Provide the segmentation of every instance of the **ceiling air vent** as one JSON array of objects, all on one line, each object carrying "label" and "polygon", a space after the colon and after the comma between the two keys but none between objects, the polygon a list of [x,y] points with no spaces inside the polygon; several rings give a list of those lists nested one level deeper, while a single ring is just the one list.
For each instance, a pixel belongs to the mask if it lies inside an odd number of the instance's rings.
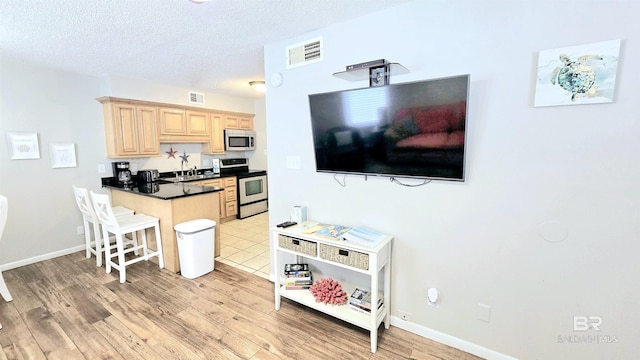
[{"label": "ceiling air vent", "polygon": [[204,94],[193,92],[189,92],[189,103],[196,104],[204,105]]},{"label": "ceiling air vent", "polygon": [[301,43],[290,46],[286,48],[286,61],[287,59],[286,67],[291,68],[318,62],[323,60],[323,52],[322,37],[312,39]]}]

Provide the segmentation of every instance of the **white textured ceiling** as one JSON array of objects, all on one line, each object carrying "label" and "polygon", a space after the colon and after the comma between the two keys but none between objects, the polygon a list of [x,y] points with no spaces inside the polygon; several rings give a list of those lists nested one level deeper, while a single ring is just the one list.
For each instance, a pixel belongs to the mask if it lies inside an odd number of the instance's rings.
[{"label": "white textured ceiling", "polygon": [[248,81],[264,79],[263,46],[333,24],[403,3],[410,0],[213,0],[199,5],[187,0],[0,0],[0,52],[5,56],[58,69],[94,76],[118,76],[181,87],[186,89],[250,97],[260,97],[248,87]]}]

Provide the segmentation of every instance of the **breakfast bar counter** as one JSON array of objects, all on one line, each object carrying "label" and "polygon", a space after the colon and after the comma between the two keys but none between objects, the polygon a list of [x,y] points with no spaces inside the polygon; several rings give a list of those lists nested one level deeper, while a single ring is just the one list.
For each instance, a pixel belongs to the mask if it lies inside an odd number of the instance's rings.
[{"label": "breakfast bar counter", "polygon": [[[220,252],[220,242],[219,195],[223,188],[208,186],[190,185],[183,183],[152,183],[126,188],[106,184],[102,186],[111,190],[111,200],[113,206],[122,206],[132,209],[137,213],[141,213],[160,218],[160,230],[162,239],[163,257],[166,269],[175,272],[180,272],[179,256],[174,226],[180,223],[197,219],[208,219],[216,221],[215,238],[214,256],[218,256]],[[150,247],[155,248],[155,236],[152,231],[147,231],[147,238],[150,243]]]}]

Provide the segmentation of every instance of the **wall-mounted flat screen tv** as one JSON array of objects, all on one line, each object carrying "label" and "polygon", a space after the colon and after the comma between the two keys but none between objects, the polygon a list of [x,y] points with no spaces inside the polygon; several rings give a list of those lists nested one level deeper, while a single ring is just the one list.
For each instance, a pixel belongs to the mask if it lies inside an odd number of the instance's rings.
[{"label": "wall-mounted flat screen tv", "polygon": [[470,75],[460,75],[451,77],[382,86],[309,95],[310,111],[317,172],[321,172],[464,181],[468,97]]}]

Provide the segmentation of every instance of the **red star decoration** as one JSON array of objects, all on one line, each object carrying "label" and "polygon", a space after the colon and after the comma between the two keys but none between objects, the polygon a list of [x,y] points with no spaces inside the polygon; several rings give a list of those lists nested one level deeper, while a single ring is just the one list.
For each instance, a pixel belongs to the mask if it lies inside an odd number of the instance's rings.
[{"label": "red star decoration", "polygon": [[173,158],[175,159],[175,155],[177,152],[173,150],[172,145],[170,149],[170,150],[166,152],[168,154],[168,158],[166,159]]}]

